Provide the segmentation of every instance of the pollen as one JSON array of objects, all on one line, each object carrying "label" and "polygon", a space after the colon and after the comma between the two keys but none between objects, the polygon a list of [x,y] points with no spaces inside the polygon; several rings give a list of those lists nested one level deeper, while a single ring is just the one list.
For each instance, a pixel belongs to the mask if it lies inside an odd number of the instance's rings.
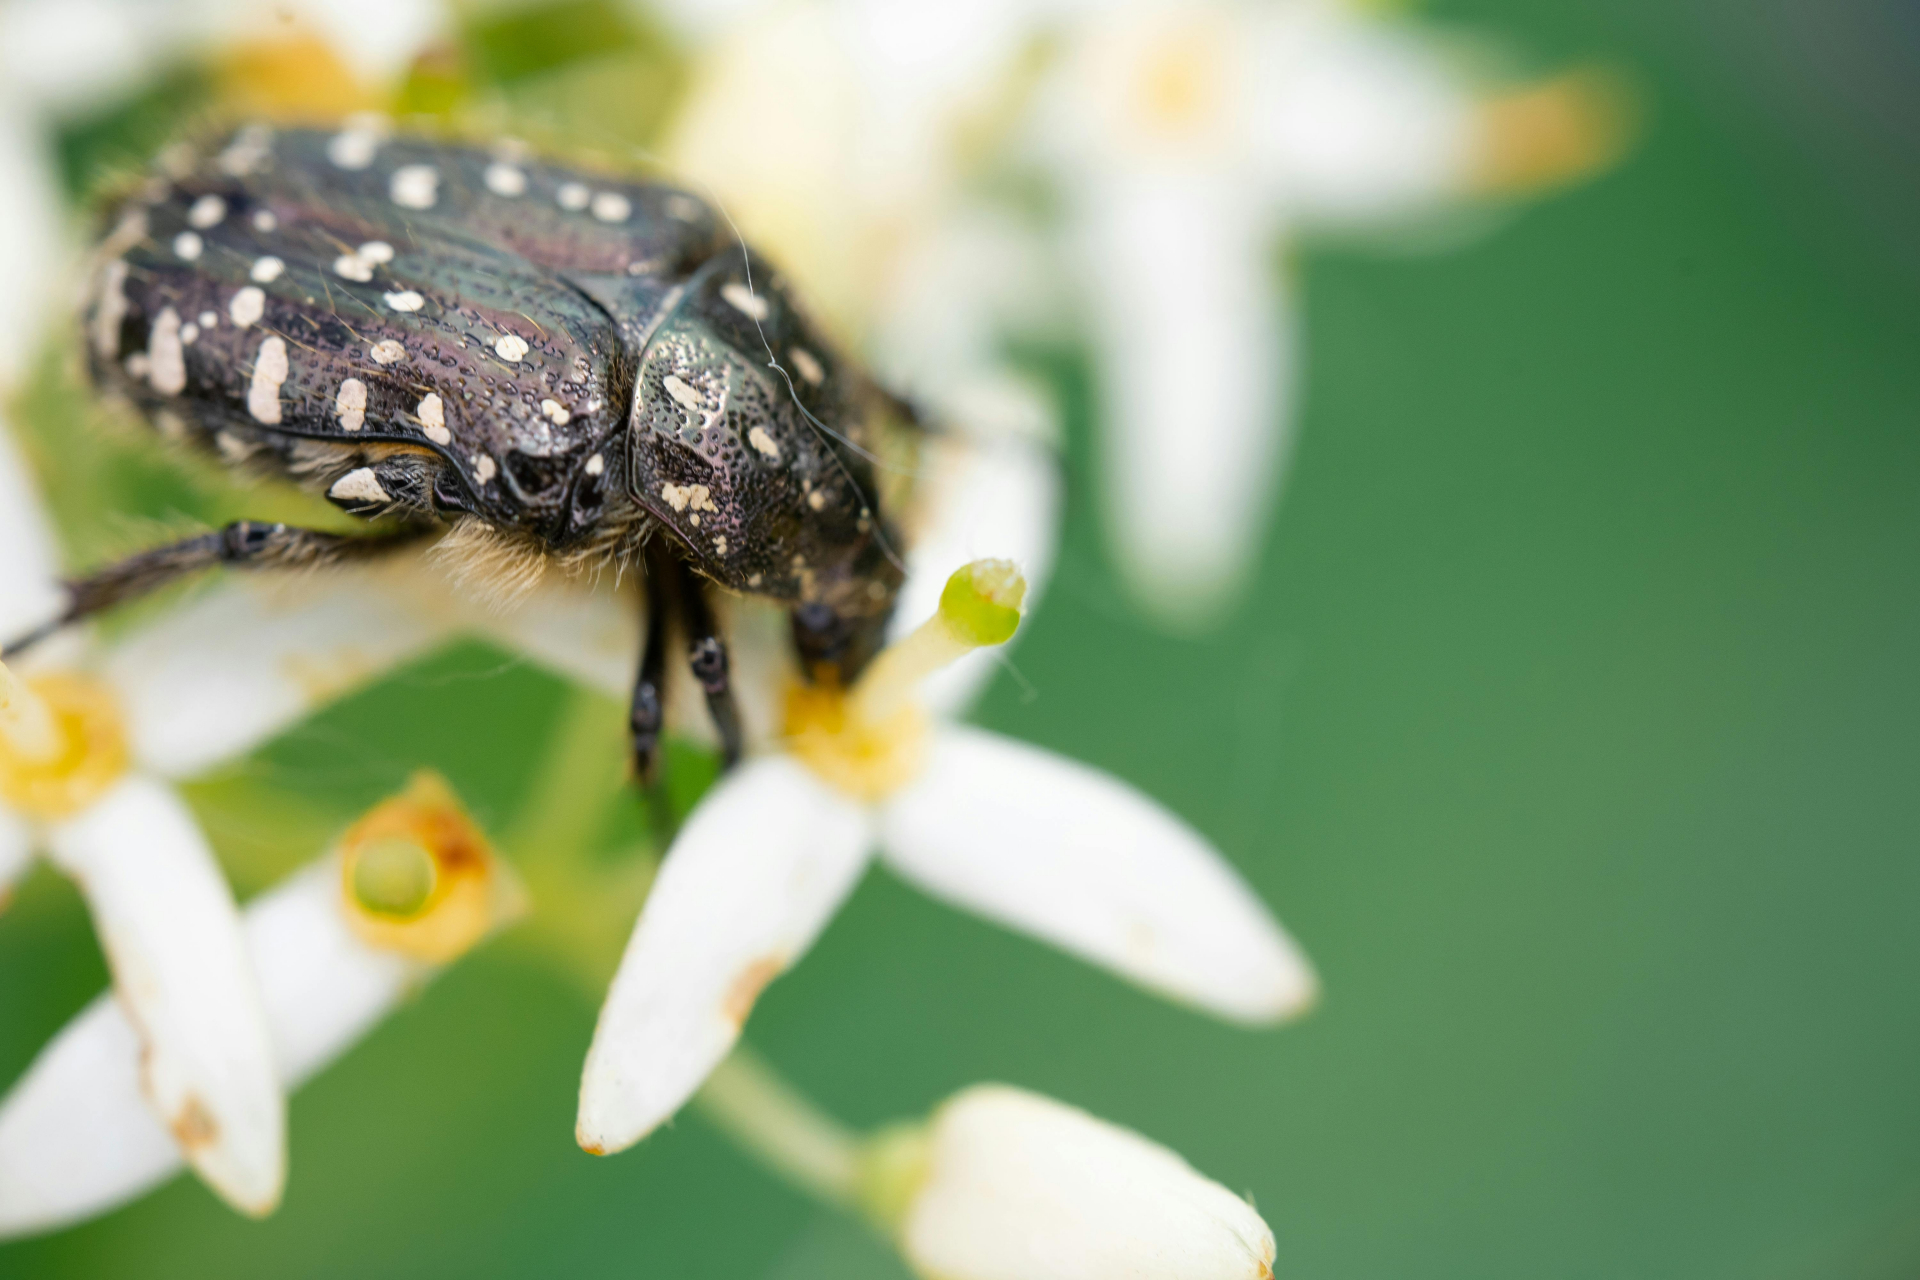
[{"label": "pollen", "polygon": [[753,448],[773,462],[779,462],[781,455],[779,447],[764,427],[756,425],[748,432],[748,441]]},{"label": "pollen", "polygon": [[183,231],[174,238],[172,245],[175,255],[181,259],[190,262],[198,260],[204,248],[203,238],[193,231]]},{"label": "pollen", "polygon": [[560,208],[570,211],[579,211],[585,209],[591,201],[591,193],[588,187],[578,182],[569,182],[562,185],[556,193],[556,200]]},{"label": "pollen", "polygon": [[341,278],[356,282],[363,283],[371,281],[373,273],[372,265],[357,254],[350,253],[338,256],[333,263],[333,269]]},{"label": "pollen", "polygon": [[369,354],[376,363],[386,365],[397,363],[406,358],[406,350],[400,342],[388,338],[375,344],[370,349]]},{"label": "pollen", "polygon": [[0,663],[0,800],[31,818],[51,822],[77,813],[105,793],[126,771],[128,756],[124,726],[115,696],[104,684],[74,673],[48,673],[23,680]]},{"label": "pollen", "polygon": [[571,413],[556,401],[552,399],[543,399],[540,406],[542,414],[556,425],[566,425],[571,419]]},{"label": "pollen", "polygon": [[495,340],[494,349],[501,358],[510,362],[517,362],[527,355],[530,346],[523,338],[513,334],[506,334]]},{"label": "pollen", "polygon": [[283,274],[285,267],[284,260],[270,255],[261,257],[254,262],[249,273],[250,279],[260,284],[270,284]]},{"label": "pollen", "polygon": [[482,485],[490,483],[497,473],[497,467],[492,457],[484,455],[479,455],[473,459],[474,470],[477,481]]},{"label": "pollen", "polygon": [[881,800],[908,784],[919,774],[925,758],[928,720],[921,708],[910,702],[901,705],[879,722],[857,713],[847,692],[828,679],[810,684],[797,683],[789,688],[785,708],[785,741],[790,752],[830,786],[851,797],[870,802]]},{"label": "pollen", "polygon": [[591,203],[591,213],[598,220],[610,223],[626,222],[631,213],[631,203],[625,196],[615,192],[602,192],[593,196]]},{"label": "pollen", "polygon": [[401,312],[417,312],[424,306],[424,296],[413,290],[405,291],[391,292],[384,294],[384,301],[390,309]]},{"label": "pollen", "polygon": [[371,165],[383,140],[384,126],[373,117],[360,117],[357,121],[328,141],[327,154],[329,161],[339,168],[351,171],[364,170]]}]

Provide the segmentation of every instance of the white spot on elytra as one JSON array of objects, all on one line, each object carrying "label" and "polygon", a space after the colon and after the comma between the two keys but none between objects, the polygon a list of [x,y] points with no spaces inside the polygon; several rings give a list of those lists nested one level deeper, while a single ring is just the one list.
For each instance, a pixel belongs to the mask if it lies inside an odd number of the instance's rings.
[{"label": "white spot on elytra", "polygon": [[666,198],[663,207],[668,216],[684,221],[696,221],[700,217],[701,209],[700,203],[692,197],[684,194],[674,194]]},{"label": "white spot on elytra", "polygon": [[136,379],[145,379],[151,374],[152,362],[150,357],[146,351],[136,351],[126,357],[124,364],[127,374]]},{"label": "white spot on elytra", "polygon": [[184,346],[194,344],[200,334],[200,329],[198,325],[188,321],[181,329],[181,340]]},{"label": "white spot on elytra", "polygon": [[605,467],[604,455],[597,453],[589,458],[584,469],[586,474],[590,476],[598,476],[604,473]]},{"label": "white spot on elytra", "polygon": [[197,319],[200,326],[203,330],[210,330],[218,326],[218,316],[214,311],[208,310],[200,313]]},{"label": "white spot on elytra", "polygon": [[265,295],[259,287],[250,285],[236,292],[229,306],[229,316],[237,327],[245,329],[260,319],[264,311]]},{"label": "white spot on elytra", "polygon": [[189,225],[197,229],[206,230],[218,225],[227,214],[227,203],[218,195],[207,194],[198,198],[188,211],[187,220]]},{"label": "white spot on elytra", "polygon": [[261,209],[255,212],[251,218],[252,225],[257,232],[269,233],[277,229],[279,223],[276,216],[271,210]]},{"label": "white spot on elytra", "polygon": [[497,339],[494,344],[495,351],[502,358],[510,362],[517,362],[528,353],[529,347],[526,341],[517,335],[507,334]]},{"label": "white spot on elytra", "polygon": [[474,459],[474,470],[477,481],[483,485],[488,484],[495,476],[497,469],[493,459],[489,456],[481,455]]},{"label": "white spot on elytra", "polygon": [[280,388],[288,376],[289,366],[286,344],[282,338],[276,335],[266,338],[256,356],[247,401],[249,413],[258,421],[268,424],[281,423]]},{"label": "white spot on elytra", "polygon": [[714,539],[713,545],[716,553],[723,556],[727,554],[729,544],[728,539],[724,536],[720,536]]},{"label": "white spot on elytra", "polygon": [[349,432],[358,432],[363,428],[367,401],[367,387],[359,379],[349,378],[342,382],[336,397],[335,408],[343,429]]},{"label": "white spot on elytra", "polygon": [[662,385],[671,398],[685,409],[696,411],[703,410],[705,406],[705,399],[693,387],[675,375],[669,374],[663,378]]},{"label": "white spot on elytra", "polygon": [[[695,512],[717,512],[717,507],[712,503],[709,486],[699,484],[679,486],[669,483],[662,483],[660,490],[661,497],[678,513],[691,509]],[[698,523],[696,515],[693,523]]]},{"label": "white spot on elytra", "polygon": [[236,134],[232,142],[215,158],[218,167],[232,176],[244,177],[258,169],[270,155],[273,135],[271,129],[263,125],[256,124],[243,127]]},{"label": "white spot on elytra", "polygon": [[780,450],[777,444],[763,427],[756,425],[749,431],[748,440],[751,446],[770,460],[777,462],[781,456]]},{"label": "white spot on elytra", "polygon": [[631,203],[625,196],[615,192],[602,192],[593,196],[591,203],[591,213],[597,219],[604,222],[617,223],[626,221],[631,214]]},{"label": "white spot on elytra", "polygon": [[727,282],[721,289],[722,297],[735,308],[756,321],[764,321],[770,316],[770,308],[767,302],[756,294],[747,286],[739,282]]},{"label": "white spot on elytra", "polygon": [[371,468],[362,467],[349,472],[334,483],[328,492],[331,498],[358,503],[384,503],[391,500]]},{"label": "white spot on elytra", "polygon": [[578,211],[586,208],[591,200],[591,192],[587,186],[578,182],[569,182],[562,185],[556,193],[557,204],[563,209],[571,211]]},{"label": "white spot on elytra", "polygon": [[376,363],[383,365],[390,365],[405,359],[407,353],[401,343],[395,340],[387,339],[373,345],[370,349],[370,354]]},{"label": "white spot on elytra", "polygon": [[349,170],[363,170],[371,165],[384,138],[386,122],[377,116],[359,116],[350,120],[347,128],[332,137],[327,144],[326,153],[329,161],[339,168]]},{"label": "white spot on elytra", "polygon": [[200,257],[204,246],[203,240],[196,232],[185,231],[178,234],[172,242],[173,251],[181,260],[194,261]]},{"label": "white spot on elytra", "polygon": [[556,401],[551,399],[543,399],[540,406],[542,414],[556,425],[564,425],[570,421],[571,413]]},{"label": "white spot on elytra", "polygon": [[257,259],[252,266],[249,273],[251,279],[260,284],[268,284],[279,278],[286,266],[280,258],[269,255]]},{"label": "white spot on elytra", "polygon": [[443,402],[437,394],[429,393],[418,403],[416,415],[422,423],[426,436],[434,442],[443,446],[451,444],[452,436],[445,424]]},{"label": "white spot on elytra", "polygon": [[807,493],[807,501],[810,508],[817,512],[823,510],[826,503],[824,492],[820,490],[812,490]]},{"label": "white spot on elytra", "polygon": [[337,257],[332,266],[336,274],[347,280],[364,283],[372,279],[373,270],[371,265],[356,254],[350,253]]},{"label": "white spot on elytra", "polygon": [[527,181],[525,173],[515,166],[502,162],[495,162],[486,169],[484,176],[485,184],[492,193],[505,197],[518,197],[526,191]]},{"label": "white spot on elytra", "polygon": [[356,256],[369,263],[377,265],[383,265],[392,261],[395,252],[390,243],[376,240],[361,244],[355,252]]},{"label": "white spot on elytra", "polygon": [[390,178],[389,193],[394,203],[406,208],[424,210],[433,207],[437,200],[440,175],[433,166],[422,164],[410,164],[397,169]]},{"label": "white spot on elytra", "polygon": [[407,290],[396,292],[389,292],[384,295],[385,304],[393,310],[403,312],[414,312],[420,310],[424,303],[423,295],[415,291]]},{"label": "white spot on elytra", "polygon": [[148,351],[149,375],[155,389],[166,394],[177,394],[184,389],[186,381],[183,344],[180,337],[181,321],[177,311],[169,307],[162,310],[151,329]]},{"label": "white spot on elytra", "polygon": [[805,382],[817,386],[824,380],[825,371],[815,356],[805,348],[795,347],[790,349],[789,356],[795,368]]},{"label": "white spot on elytra", "polygon": [[119,352],[121,327],[128,307],[128,301],[124,288],[129,269],[125,260],[113,259],[103,269],[99,301],[93,319],[93,338],[96,350],[102,358],[111,358]]}]

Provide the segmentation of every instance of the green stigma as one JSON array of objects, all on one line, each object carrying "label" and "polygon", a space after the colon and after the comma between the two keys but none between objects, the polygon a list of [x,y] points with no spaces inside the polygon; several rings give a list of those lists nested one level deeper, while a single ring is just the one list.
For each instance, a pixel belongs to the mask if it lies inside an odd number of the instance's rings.
[{"label": "green stigma", "polygon": [[1018,626],[1027,582],[1013,561],[986,559],[972,562],[951,575],[940,597],[940,615],[957,637],[974,646],[1000,645],[1012,637]]},{"label": "green stigma", "polygon": [[434,858],[415,841],[397,837],[376,839],[356,853],[351,878],[353,894],[359,906],[371,914],[406,919],[418,914],[432,895],[437,877]]}]

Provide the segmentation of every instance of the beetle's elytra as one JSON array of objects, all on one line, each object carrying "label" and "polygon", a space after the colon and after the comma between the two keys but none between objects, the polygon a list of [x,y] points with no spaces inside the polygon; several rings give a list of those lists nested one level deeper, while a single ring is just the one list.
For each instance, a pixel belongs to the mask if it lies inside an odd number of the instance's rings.
[{"label": "beetle's elytra", "polygon": [[95,381],[130,400],[164,432],[319,490],[344,509],[396,531],[359,540],[247,522],[77,582],[67,621],[206,563],[281,564],[368,553],[449,521],[556,557],[644,564],[655,620],[635,697],[635,738],[644,765],[657,735],[662,614],[678,610],[724,738],[733,738],[724,659],[703,595],[711,584],[788,603],[804,668],[831,662],[849,677],[874,650],[900,582],[873,462],[908,425],[906,415],[808,325],[771,269],[745,248],[704,200],[672,186],[578,171],[511,148],[456,146],[359,121],[337,131],[246,126],[171,162],[115,210],[103,240],[84,322]]}]

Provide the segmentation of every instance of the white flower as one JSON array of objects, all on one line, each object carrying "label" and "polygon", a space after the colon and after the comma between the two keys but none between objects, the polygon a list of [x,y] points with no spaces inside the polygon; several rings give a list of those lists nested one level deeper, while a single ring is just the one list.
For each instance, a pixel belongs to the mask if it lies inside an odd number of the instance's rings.
[{"label": "white flower", "polygon": [[[1285,462],[1298,358],[1294,299],[1273,267],[1281,251],[1305,231],[1400,224],[1486,195],[1531,190],[1583,176],[1610,158],[1618,132],[1600,85],[1578,76],[1503,94],[1482,84],[1455,50],[1419,24],[1346,0],[1089,4],[1071,0],[932,6],[870,0],[778,1],[696,13],[669,6],[703,46],[689,99],[666,149],[673,167],[704,183],[841,328],[866,337],[881,375],[949,412],[977,385],[1003,379],[997,346],[1010,334],[1057,328],[1062,291],[1077,295],[1095,354],[1107,519],[1120,573],[1162,620],[1189,630],[1214,619],[1246,578]],[[1033,164],[1062,197],[1058,221],[1030,217],[994,193],[1010,170]]]},{"label": "white flower", "polygon": [[[291,1091],[335,1059],[432,974],[519,912],[518,886],[441,783],[424,774],[402,795],[373,809],[330,852],[250,903],[244,913],[244,945],[262,997],[277,1080]],[[0,1238],[47,1230],[106,1211],[149,1190],[177,1171],[187,1153],[149,1105],[141,1084],[142,1040],[118,1000],[103,994],[50,1041],[0,1104]]]},{"label": "white flower", "polygon": [[875,1184],[869,1191],[909,1262],[924,1276],[956,1280],[1270,1280],[1276,1245],[1269,1227],[1246,1201],[1198,1173],[1175,1153],[1139,1135],[1043,1096],[1004,1085],[978,1085],[951,1098],[935,1113],[925,1131],[896,1134],[879,1145]]},{"label": "white flower", "polygon": [[722,780],[694,811],[669,851],[608,994],[584,1070],[577,1136],[586,1149],[608,1153],[635,1142],[677,1110],[732,1047],[760,990],[801,956],[859,879],[877,845],[891,869],[933,894],[1095,961],[1152,990],[1236,1021],[1264,1024],[1300,1012],[1316,994],[1312,969],[1242,880],[1200,835],[1127,785],[1085,766],[978,729],[928,722],[911,694],[919,679],[962,653],[1006,640],[1019,616],[1020,577],[1005,562],[980,562],[952,575],[933,619],[881,654],[850,692],[796,685],[789,700],[787,753],[752,760]]},{"label": "white flower", "polygon": [[[46,641],[12,671],[0,664],[0,895],[5,893],[37,849],[74,881],[90,908],[123,1009],[144,1045],[140,1075],[151,1104],[182,1142],[195,1169],[235,1207],[258,1215],[275,1207],[284,1179],[284,1107],[271,1059],[267,1026],[230,892],[198,825],[168,784],[252,748],[372,670],[438,637],[410,611],[325,596],[296,611],[273,607],[257,592],[216,591],[109,648],[94,645],[84,629]],[[64,596],[54,571],[52,540],[10,441],[0,429],[0,637],[23,635],[58,612]]]}]

